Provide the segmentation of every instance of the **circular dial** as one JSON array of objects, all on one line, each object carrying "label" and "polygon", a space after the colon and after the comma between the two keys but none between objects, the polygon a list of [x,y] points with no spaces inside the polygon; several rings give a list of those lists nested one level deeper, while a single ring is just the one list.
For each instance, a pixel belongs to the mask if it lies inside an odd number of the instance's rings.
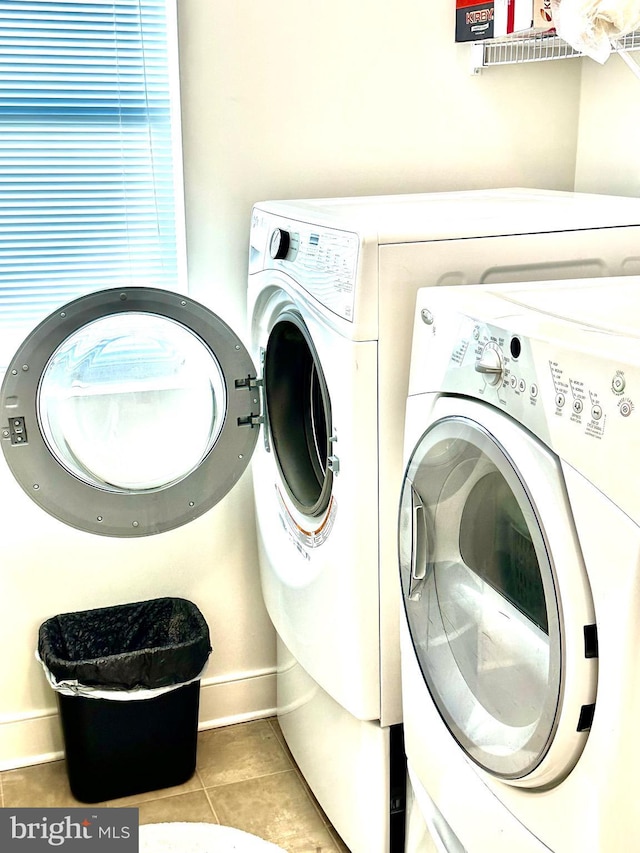
[{"label": "circular dial", "polygon": [[285,230],[278,228],[276,228],[273,232],[270,239],[270,254],[273,259],[285,259],[288,253],[290,245],[290,234]]}]

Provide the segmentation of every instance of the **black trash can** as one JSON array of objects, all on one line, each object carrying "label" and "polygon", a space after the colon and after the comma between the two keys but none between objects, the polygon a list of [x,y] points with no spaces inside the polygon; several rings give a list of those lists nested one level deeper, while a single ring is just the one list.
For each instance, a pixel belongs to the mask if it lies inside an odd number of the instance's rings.
[{"label": "black trash can", "polygon": [[57,696],[64,741],[67,772],[72,793],[81,802],[94,803],[181,784],[195,773],[200,685],[199,677],[211,651],[208,626],[196,605],[182,598],[164,598],[59,615],[40,625],[37,651]]}]

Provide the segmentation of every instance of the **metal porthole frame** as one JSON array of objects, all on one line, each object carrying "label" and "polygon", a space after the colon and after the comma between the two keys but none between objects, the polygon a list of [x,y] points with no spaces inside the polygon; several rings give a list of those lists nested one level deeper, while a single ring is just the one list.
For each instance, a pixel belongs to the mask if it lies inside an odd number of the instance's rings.
[{"label": "metal porthole frame", "polygon": [[[199,517],[222,499],[239,479],[249,462],[258,437],[260,418],[260,401],[255,382],[255,369],[247,350],[233,330],[220,318],[200,303],[170,291],[144,287],[100,290],[74,300],[50,315],[25,339],[9,365],[0,391],[2,449],[10,469],[23,490],[46,512],[74,528],[101,535],[117,537],[140,537],[171,530]],[[37,407],[41,377],[52,354],[68,337],[88,323],[121,312],[153,314],[179,322],[201,339],[218,362],[225,385],[227,406],[223,425],[213,446],[197,468],[178,481],[167,486],[129,493],[113,492],[85,482],[68,471],[52,454],[41,432]],[[22,423],[26,440],[16,442],[12,427],[14,423]],[[181,425],[180,413],[176,413],[176,430],[185,429],[183,440],[188,440],[188,428]]]}]

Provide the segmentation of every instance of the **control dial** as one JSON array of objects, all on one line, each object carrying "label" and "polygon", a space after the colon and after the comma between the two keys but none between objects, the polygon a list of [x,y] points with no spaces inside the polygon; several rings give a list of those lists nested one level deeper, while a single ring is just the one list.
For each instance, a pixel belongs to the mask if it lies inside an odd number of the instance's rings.
[{"label": "control dial", "polygon": [[275,228],[271,235],[269,248],[272,259],[283,259],[287,256],[290,246],[291,241],[289,232],[279,228]]},{"label": "control dial", "polygon": [[499,347],[493,342],[489,342],[483,349],[475,365],[475,371],[483,374],[488,384],[494,386],[498,385],[502,379],[504,370],[503,357]]}]

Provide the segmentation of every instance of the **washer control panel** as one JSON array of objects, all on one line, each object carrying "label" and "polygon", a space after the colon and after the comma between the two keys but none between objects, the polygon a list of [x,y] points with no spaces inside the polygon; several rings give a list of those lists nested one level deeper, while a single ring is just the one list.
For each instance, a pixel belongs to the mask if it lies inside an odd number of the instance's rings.
[{"label": "washer control panel", "polygon": [[344,319],[353,321],[360,242],[359,236],[355,233],[316,224],[310,224],[269,214],[254,208],[251,227],[249,273],[265,270],[280,270],[293,278],[323,305]]}]

